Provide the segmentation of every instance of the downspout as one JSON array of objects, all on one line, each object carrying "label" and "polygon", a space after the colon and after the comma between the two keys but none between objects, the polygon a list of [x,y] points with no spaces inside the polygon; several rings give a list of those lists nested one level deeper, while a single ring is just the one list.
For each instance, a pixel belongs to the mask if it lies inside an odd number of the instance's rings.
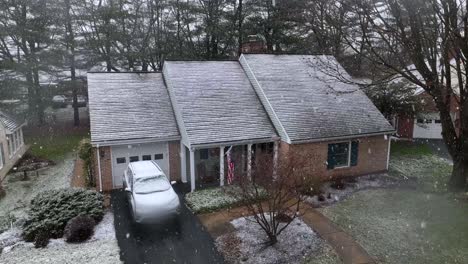
[{"label": "downspout", "polygon": [[385,135],[385,137],[388,137],[388,145],[387,160],[386,169],[388,172],[389,166],[390,156],[391,152],[390,154],[391,150],[390,152],[391,144],[391,136],[389,135]]},{"label": "downspout", "polygon": [[98,167],[99,184],[99,187],[101,193],[102,191],[102,181],[101,170],[100,157],[99,144],[97,144],[96,153],[97,153]]}]

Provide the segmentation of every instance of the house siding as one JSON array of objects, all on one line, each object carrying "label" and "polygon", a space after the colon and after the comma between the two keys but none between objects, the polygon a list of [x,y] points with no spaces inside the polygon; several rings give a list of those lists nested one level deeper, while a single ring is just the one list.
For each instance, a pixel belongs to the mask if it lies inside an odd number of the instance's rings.
[{"label": "house siding", "polygon": [[[100,157],[101,176],[102,182],[102,191],[106,192],[113,189],[112,169],[111,154],[111,147],[107,146],[105,147],[99,147]],[[96,190],[100,190],[99,168],[98,164],[96,148],[93,148],[93,153],[94,159],[93,165],[95,174],[94,176],[96,184]]]},{"label": "house siding", "polygon": [[[16,153],[10,157],[9,154],[7,139],[7,136],[5,132],[0,125],[0,147],[3,147],[3,153],[2,151],[4,163],[2,168],[0,170],[0,180],[3,180],[4,178],[11,169],[27,150],[28,146],[24,144],[23,143],[19,149],[17,149]],[[21,142],[24,142],[24,139],[22,139]]]},{"label": "house siding", "polygon": [[327,169],[327,164],[328,144],[336,143],[341,141],[316,142],[312,143],[297,144],[291,145],[282,141],[280,145],[279,152],[280,158],[285,158],[286,155],[292,155],[296,154],[300,155],[309,156],[316,161],[311,169],[316,176],[326,180],[337,178],[358,176],[363,175],[383,172],[387,171],[387,163],[388,149],[390,137],[380,136],[355,138],[350,141],[359,141],[358,161],[356,166],[341,168],[337,168],[330,170]]}]

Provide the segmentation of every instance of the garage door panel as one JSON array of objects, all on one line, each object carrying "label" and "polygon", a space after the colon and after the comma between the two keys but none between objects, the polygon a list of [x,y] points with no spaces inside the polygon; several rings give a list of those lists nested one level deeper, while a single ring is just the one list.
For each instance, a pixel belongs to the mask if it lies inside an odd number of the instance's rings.
[{"label": "garage door panel", "polygon": [[112,170],[114,187],[121,187],[123,178],[123,173],[127,166],[129,162],[139,161],[146,160],[155,160],[167,176],[169,174],[168,147],[168,143],[166,142],[164,143],[153,143],[137,144],[117,146],[112,146]]},{"label": "garage door panel", "polygon": [[441,139],[442,137],[441,132],[442,134],[442,128],[440,123],[436,123],[432,122],[434,123],[421,124],[415,123],[414,127],[413,138],[422,138],[437,139]]}]

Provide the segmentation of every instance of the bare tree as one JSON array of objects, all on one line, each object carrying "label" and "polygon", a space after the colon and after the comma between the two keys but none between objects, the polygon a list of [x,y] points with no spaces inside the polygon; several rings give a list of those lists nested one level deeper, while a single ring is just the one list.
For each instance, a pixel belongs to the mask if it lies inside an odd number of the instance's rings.
[{"label": "bare tree", "polygon": [[[452,174],[449,181],[449,187],[453,190],[459,190],[465,188],[468,175],[468,108],[467,64],[468,52],[468,5],[467,1],[447,0],[382,0],[378,1],[372,0],[345,0],[340,3],[350,8],[358,19],[359,23],[355,30],[346,32],[344,39],[348,49],[385,68],[387,72],[387,77],[396,75],[423,89],[432,97],[439,111],[442,125],[442,135],[454,163]],[[458,104],[457,114],[460,118],[460,125],[458,129],[451,115],[452,100]],[[363,43],[364,47],[358,45]]]},{"label": "bare tree", "polygon": [[313,159],[296,154],[281,158],[281,162],[275,168],[271,154],[258,153],[251,164],[251,171],[236,175],[235,184],[239,187],[231,189],[235,196],[242,197],[243,204],[247,209],[250,215],[247,219],[258,224],[260,228],[264,231],[268,238],[267,245],[273,245],[278,241],[277,238],[291,223],[298,215],[303,196],[301,193],[304,187],[304,183],[313,176],[309,167]]}]

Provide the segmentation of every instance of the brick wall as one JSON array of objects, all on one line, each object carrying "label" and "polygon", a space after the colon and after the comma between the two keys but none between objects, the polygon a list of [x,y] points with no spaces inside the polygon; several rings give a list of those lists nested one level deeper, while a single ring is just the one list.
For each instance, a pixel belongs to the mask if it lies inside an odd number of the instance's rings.
[{"label": "brick wall", "polygon": [[358,162],[356,166],[345,168],[336,168],[331,170],[327,170],[328,144],[335,142],[326,142],[310,143],[290,145],[284,142],[281,142],[279,150],[280,158],[288,154],[298,153],[301,155],[308,155],[315,161],[311,168],[314,174],[326,180],[332,178],[352,176],[357,176],[387,171],[388,142],[389,138],[388,136],[386,140],[382,134],[381,136],[367,137],[353,139],[353,141],[358,140],[359,142]]},{"label": "brick wall", "polygon": [[180,154],[180,142],[178,141],[172,141],[168,143],[169,147],[169,160],[170,176],[170,180],[173,181],[181,181],[181,177]]},{"label": "brick wall", "polygon": [[[101,169],[102,189],[104,191],[109,191],[113,189],[112,171],[111,154],[111,148],[107,146],[107,147],[99,147],[100,153],[100,165]],[[96,148],[93,148],[93,156],[94,156],[93,160],[94,174],[96,185],[96,190],[100,191],[99,173],[98,164],[96,156]]]}]

